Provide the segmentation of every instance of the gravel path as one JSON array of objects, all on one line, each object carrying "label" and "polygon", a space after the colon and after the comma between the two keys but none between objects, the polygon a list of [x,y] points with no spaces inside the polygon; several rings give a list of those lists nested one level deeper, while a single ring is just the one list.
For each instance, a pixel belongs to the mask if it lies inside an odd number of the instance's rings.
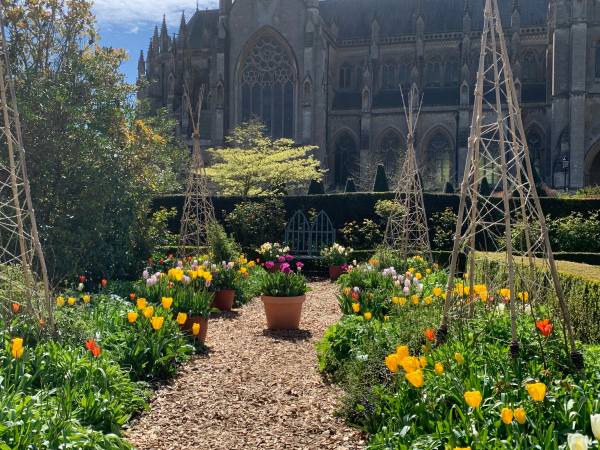
[{"label": "gravel path", "polygon": [[133,424],[127,433],[128,439],[140,450],[180,450],[203,449],[213,450],[260,449],[361,449],[365,445],[359,433],[345,425],[341,419],[334,416],[339,392],[335,387],[324,383],[318,372],[314,345],[322,336],[326,328],[339,319],[339,310],[335,296],[335,287],[327,282],[314,282],[304,305],[300,330],[296,332],[269,332],[266,328],[262,302],[257,298],[230,316],[210,320],[207,341],[210,350],[208,356],[199,356],[187,363],[173,383],[160,389],[151,403],[151,410]]}]

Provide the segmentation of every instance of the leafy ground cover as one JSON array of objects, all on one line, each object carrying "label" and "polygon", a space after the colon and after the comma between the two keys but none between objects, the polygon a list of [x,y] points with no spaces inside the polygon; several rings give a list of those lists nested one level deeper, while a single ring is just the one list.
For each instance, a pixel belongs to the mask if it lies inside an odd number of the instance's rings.
[{"label": "leafy ground cover", "polygon": [[436,346],[436,330],[439,325],[444,294],[440,288],[445,285],[445,273],[427,265],[423,260],[396,261],[379,258],[357,267],[339,279],[339,302],[345,316],[328,330],[317,347],[321,371],[344,388],[344,404],[341,412],[346,420],[368,433],[370,449],[419,449],[574,449],[586,442],[596,445],[600,430],[592,427],[592,417],[600,412],[600,354],[598,347],[588,346],[585,350],[586,367],[581,373],[573,369],[564,348],[562,332],[551,319],[535,321],[529,313],[526,293],[520,293],[518,329],[521,345],[519,358],[509,356],[510,324],[505,291],[489,292],[485,285],[477,285],[471,296],[466,285],[458,284],[454,294],[462,298],[466,309],[472,300],[477,303],[473,316],[465,321],[453,320],[447,342]]}]

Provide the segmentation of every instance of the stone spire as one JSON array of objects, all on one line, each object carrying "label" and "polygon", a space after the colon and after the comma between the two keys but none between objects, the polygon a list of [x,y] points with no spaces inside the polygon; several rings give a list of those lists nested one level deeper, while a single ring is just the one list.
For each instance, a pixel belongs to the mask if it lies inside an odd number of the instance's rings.
[{"label": "stone spire", "polygon": [[155,26],[155,27],[151,43],[151,46],[153,53],[154,56],[157,56],[159,52],[160,48],[160,41],[158,29],[158,26]]},{"label": "stone spire", "polygon": [[166,18],[164,14],[163,16],[162,25],[161,24],[160,41],[160,53],[167,52],[169,49],[170,40],[169,37],[166,22]]},{"label": "stone spire", "polygon": [[140,79],[145,76],[146,70],[143,49],[142,51],[141,49],[140,54],[138,61],[138,79]]},{"label": "stone spire", "polygon": [[180,48],[184,48],[187,40],[187,27],[185,15],[184,11],[182,11],[181,16],[179,29],[178,34],[178,44]]}]

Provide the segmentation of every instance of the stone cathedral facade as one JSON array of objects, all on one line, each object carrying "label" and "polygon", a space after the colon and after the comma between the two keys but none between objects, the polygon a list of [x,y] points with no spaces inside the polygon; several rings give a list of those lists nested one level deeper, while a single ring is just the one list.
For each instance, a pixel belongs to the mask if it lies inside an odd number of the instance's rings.
[{"label": "stone cathedral facade", "polygon": [[[202,107],[201,132],[204,146],[221,146],[229,129],[242,122],[258,116],[273,137],[290,137],[301,143],[317,145],[318,156],[327,172],[327,187],[331,190],[342,187],[348,177],[363,174],[376,163],[384,163],[389,174],[393,173],[402,157],[406,132],[400,87],[406,92],[415,82],[424,98],[416,136],[416,149],[426,190],[442,190],[448,181],[457,186],[465,164],[485,0],[234,0],[220,0],[219,9],[197,11],[188,21],[183,15],[177,35],[169,35],[165,22],[160,30],[156,28],[146,55],[141,52],[138,67],[140,82],[139,96],[148,100],[152,108],[167,107],[179,120],[178,132],[187,137],[192,131],[183,103],[183,85],[187,84],[195,100],[202,85],[206,85],[208,96]],[[560,189],[600,184],[600,0],[498,0],[515,78],[520,95],[525,127],[534,169],[547,185]]]}]

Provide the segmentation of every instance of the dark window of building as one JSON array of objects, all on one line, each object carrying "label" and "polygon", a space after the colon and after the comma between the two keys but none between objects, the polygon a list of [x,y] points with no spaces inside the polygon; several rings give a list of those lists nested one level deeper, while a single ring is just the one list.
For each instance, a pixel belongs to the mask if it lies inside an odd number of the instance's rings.
[{"label": "dark window of building", "polygon": [[384,89],[392,89],[397,87],[395,72],[395,66],[391,64],[385,64],[382,66],[381,81],[381,87]]},{"label": "dark window of building", "polygon": [[450,86],[454,86],[458,84],[460,77],[459,63],[455,60],[449,60],[446,64],[445,84]]},{"label": "dark window of building", "polygon": [[347,178],[357,173],[359,161],[359,156],[356,142],[348,132],[344,132],[335,140],[335,184],[338,186],[343,186],[346,182]]},{"label": "dark window of building", "polygon": [[453,152],[452,145],[448,136],[441,131],[436,131],[429,140],[426,150],[426,160],[424,166],[424,183],[426,188],[430,190],[442,190],[448,181],[452,182],[453,156]]},{"label": "dark window of building", "polygon": [[291,57],[279,40],[274,37],[267,35],[260,38],[246,57],[241,74],[242,106],[242,120],[247,121],[253,118],[257,118],[263,121],[271,136],[276,138],[283,137],[293,137],[294,129],[294,108],[296,84],[296,69]]},{"label": "dark window of building", "polygon": [[544,156],[544,139],[542,133],[535,127],[527,131],[526,136],[531,164],[534,171],[534,177],[539,178],[543,178],[544,174],[543,164]]},{"label": "dark window of building", "polygon": [[376,163],[384,165],[386,173],[392,180],[397,175],[404,161],[404,156],[405,156],[401,138],[398,132],[389,129],[383,136],[380,141],[376,156]]},{"label": "dark window of building", "polygon": [[595,76],[596,78],[600,78],[600,42],[597,42],[595,48]]},{"label": "dark window of building", "polygon": [[523,78],[523,82],[528,83],[532,83],[538,81],[538,75],[537,77],[538,71],[537,62],[536,58],[534,54],[529,52],[524,55],[523,59],[522,70]]},{"label": "dark window of building", "polygon": [[344,65],[340,68],[339,75],[339,88],[342,89],[350,89],[352,86],[352,67],[348,65]]},{"label": "dark window of building", "polygon": [[440,86],[441,82],[441,64],[437,61],[432,61],[427,63],[426,70],[426,85],[430,87],[436,87]]}]

